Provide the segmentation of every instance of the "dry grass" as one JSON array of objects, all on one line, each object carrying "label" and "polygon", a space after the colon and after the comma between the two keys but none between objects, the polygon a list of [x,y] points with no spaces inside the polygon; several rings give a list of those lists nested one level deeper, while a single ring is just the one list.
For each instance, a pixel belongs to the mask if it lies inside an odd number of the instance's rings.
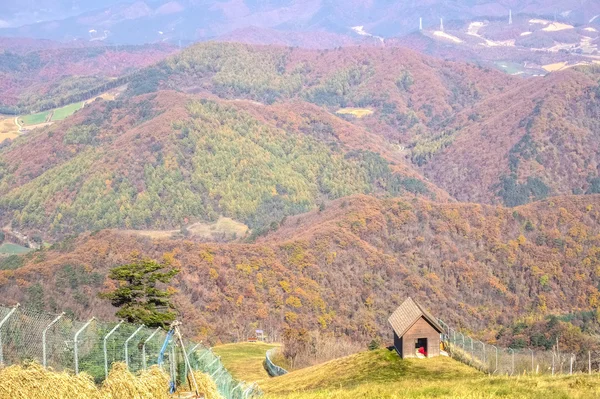
[{"label": "dry grass", "polygon": [[129,372],[124,364],[118,363],[114,365],[107,379],[99,389],[94,383],[93,378],[84,372],[76,376],[65,372],[56,372],[44,369],[41,365],[33,363],[20,366],[13,366],[0,370],[0,398],[5,399],[131,399],[166,399],[171,398],[168,392],[169,376],[155,366],[135,376]]},{"label": "dry grass", "polygon": [[263,382],[260,386],[265,394],[264,399],[290,399],[327,398],[344,399],[367,398],[421,398],[486,399],[490,398],[523,399],[583,399],[600,397],[600,375],[582,375],[553,377],[549,376],[491,377],[452,359],[444,357],[402,360],[393,352],[383,349],[370,352],[365,352],[293,372]]},{"label": "dry grass", "polygon": [[[187,227],[188,232],[193,236],[209,239],[223,235],[230,237],[234,236],[238,238],[244,237],[248,231],[248,227],[244,224],[236,221],[230,218],[221,217],[216,222],[211,224],[199,223],[195,223]],[[155,239],[167,239],[172,237],[181,233],[179,229],[175,230],[123,230],[123,232],[148,237]]]},{"label": "dry grass", "polygon": [[107,380],[103,383],[96,397],[99,399],[124,399],[128,398],[151,399],[165,399],[170,398],[168,392],[169,376],[158,368],[154,367],[142,372],[136,376],[129,372],[126,365],[122,363],[118,363],[113,365]]},{"label": "dry grass", "polygon": [[223,398],[218,391],[216,386],[214,382],[207,374],[200,372],[195,372],[194,374],[196,381],[198,385],[199,393],[204,396],[205,399],[221,399]]},{"label": "dry grass", "polygon": [[558,71],[563,69],[567,66],[567,62],[560,62],[558,63],[551,64],[545,65],[544,64],[543,69],[549,72],[551,72]]},{"label": "dry grass", "polygon": [[278,346],[279,345],[258,342],[254,343],[240,343],[221,345],[213,348],[214,353],[220,356],[224,365],[232,375],[236,379],[248,382],[254,382],[269,378],[268,374],[265,370],[263,366],[267,350]]},{"label": "dry grass", "polygon": [[219,234],[220,233],[231,235],[236,234],[237,237],[242,237],[248,232],[248,227],[244,224],[236,221],[230,218],[222,217],[213,224],[196,223],[188,227],[188,229],[192,234],[196,236],[209,237],[215,233]]},{"label": "dry grass", "polygon": [[541,30],[550,32],[566,30],[570,29],[574,29],[574,26],[562,23],[556,22],[550,24]]},{"label": "dry grass", "polygon": [[352,115],[357,118],[360,118],[373,114],[373,111],[369,109],[359,108],[342,108],[337,111],[336,110],[336,114],[345,115]]},{"label": "dry grass", "polygon": [[15,117],[10,117],[12,118],[0,119],[0,142],[10,138],[13,139],[19,136],[19,130],[15,122]]}]

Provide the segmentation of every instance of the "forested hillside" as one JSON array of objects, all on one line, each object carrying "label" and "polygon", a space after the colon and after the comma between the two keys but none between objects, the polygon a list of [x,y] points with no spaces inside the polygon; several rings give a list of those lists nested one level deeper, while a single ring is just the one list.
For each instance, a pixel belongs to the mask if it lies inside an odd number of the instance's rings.
[{"label": "forested hillside", "polygon": [[[241,339],[254,328],[316,330],[346,335],[362,341],[388,336],[386,321],[391,311],[410,294],[451,325],[487,333],[490,340],[530,339],[549,322],[552,333],[573,327],[541,319],[549,314],[587,318],[600,307],[600,178],[598,174],[599,68],[574,69],[538,78],[522,79],[472,65],[443,61],[399,48],[352,48],[324,51],[204,42],[132,74],[122,63],[123,82],[92,76],[49,79],[46,91],[19,98],[33,106],[48,104],[99,84],[126,84],[115,101],[95,100],[68,118],[0,145],[0,222],[8,235],[26,234],[52,245],[28,254],[0,259],[0,302],[18,301],[49,310],[65,309],[80,316],[112,317],[114,309],[95,294],[113,286],[105,277],[109,269],[139,255],[168,260],[183,270],[173,285],[178,309],[190,333],[213,342]],[[193,223],[209,224],[226,216],[240,228],[224,242],[203,243],[187,229]],[[31,54],[2,53],[14,76],[26,76],[30,60],[31,76],[53,68],[51,62],[41,69]]]},{"label": "forested hillside", "polygon": [[[557,195],[599,193],[598,169],[598,68],[580,68],[525,80],[471,65],[439,60],[399,48],[351,48],[322,51],[222,43],[199,44],[128,77],[126,94],[118,101],[94,103],[71,120],[46,128],[1,150],[0,158],[4,166],[0,182],[2,221],[24,231],[42,230],[46,238],[97,228],[177,228],[192,220],[214,221],[221,214],[246,223],[257,233],[276,227],[284,216],[307,211],[325,200],[356,193],[378,193],[394,196],[413,193],[443,202],[452,197],[458,200],[514,206]],[[103,82],[102,78],[86,77],[69,82],[63,79],[42,96],[29,96],[31,104],[49,104],[94,85],[119,84],[119,79]],[[111,52],[101,46],[95,56]],[[56,51],[92,51],[88,49],[65,49]],[[274,217],[263,210],[275,208]],[[173,181],[166,188],[160,181]],[[362,110],[361,118],[351,115]]]},{"label": "forested hillside", "polygon": [[598,157],[597,139],[599,67],[583,67],[527,80],[467,64],[442,61],[400,48],[351,48],[315,51],[298,49],[210,43],[195,46],[145,71],[130,86],[130,93],[142,93],[171,88],[196,93],[211,93],[223,98],[244,98],[268,104],[275,104],[293,100],[313,103],[333,112],[346,107],[356,107],[373,111],[370,115],[348,120],[384,138],[395,149],[395,153],[420,168],[427,177],[460,200],[514,206],[550,196],[595,192]]},{"label": "forested hillside", "polygon": [[53,310],[65,309],[81,316],[112,316],[114,309],[94,294],[112,286],[104,278],[109,268],[141,255],[170,261],[182,271],[173,284],[177,305],[190,331],[201,339],[228,341],[242,338],[258,326],[266,329],[305,328],[346,335],[365,341],[377,336],[389,337],[386,321],[391,311],[409,295],[425,304],[436,315],[453,325],[476,331],[497,332],[523,316],[539,319],[550,313],[558,314],[598,308],[599,304],[600,195],[561,197],[512,209],[474,204],[440,204],[423,200],[379,199],[360,195],[335,200],[324,209],[288,218],[280,229],[252,244],[201,244],[184,240],[149,240],[117,231],[88,233],[26,256],[20,261],[2,262],[0,276],[0,301],[27,303]]},{"label": "forested hillside", "polygon": [[58,43],[46,41],[29,41],[14,39],[18,45],[4,40],[0,40],[0,114],[5,113],[13,114],[35,112],[57,107],[78,101],[86,100],[107,90],[125,83],[122,78],[140,68],[153,64],[174,52],[175,48],[167,45],[139,46],[122,46],[62,45]]},{"label": "forested hillside", "polygon": [[501,202],[509,206],[524,204],[532,200],[559,194],[587,194],[599,192],[598,179],[600,160],[599,142],[600,100],[600,67],[589,67],[554,73],[543,78],[525,80],[500,95],[482,102],[472,109],[470,114],[462,113],[459,118],[473,120],[457,133],[453,143],[434,157],[422,168],[427,176],[446,189],[457,199],[480,202]]},{"label": "forested hillside", "polygon": [[207,100],[167,91],[120,101],[96,101],[67,121],[36,131],[5,148],[1,153],[0,206],[4,225],[9,224],[19,231],[36,232],[48,240],[75,232],[108,228],[178,228],[187,224],[189,220],[214,221],[221,215],[232,217],[247,224],[257,234],[276,227],[285,216],[308,211],[324,201],[357,193],[371,193],[398,196],[406,194],[445,199],[448,195],[423,180],[407,165],[395,165],[393,157],[389,160],[373,150],[382,148],[377,138],[315,108],[298,106],[304,111],[295,115],[293,109],[274,108],[266,112],[252,104]]}]

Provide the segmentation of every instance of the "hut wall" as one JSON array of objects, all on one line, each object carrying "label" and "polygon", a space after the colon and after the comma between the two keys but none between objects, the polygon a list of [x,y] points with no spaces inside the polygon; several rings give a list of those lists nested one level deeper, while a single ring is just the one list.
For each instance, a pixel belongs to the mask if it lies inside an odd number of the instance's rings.
[{"label": "hut wall", "polygon": [[422,317],[402,336],[402,358],[416,357],[416,351],[415,344],[417,339],[422,338],[427,338],[427,356],[432,357],[439,356],[440,352],[440,333],[428,322]]}]

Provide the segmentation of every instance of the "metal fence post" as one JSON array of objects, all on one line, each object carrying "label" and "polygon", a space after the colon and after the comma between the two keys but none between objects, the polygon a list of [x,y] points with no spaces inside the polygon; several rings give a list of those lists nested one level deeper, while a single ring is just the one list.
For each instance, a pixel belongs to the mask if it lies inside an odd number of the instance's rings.
[{"label": "metal fence post", "polygon": [[510,348],[509,349],[511,352],[512,358],[511,375],[511,377],[514,373],[515,364],[514,361],[514,349]]},{"label": "metal fence post", "polygon": [[492,374],[495,374],[497,372],[498,368],[498,348],[496,346],[492,345],[491,345],[495,350],[495,368]]},{"label": "metal fence post", "polygon": [[483,356],[483,361],[484,365],[487,365],[486,352],[486,346],[482,341],[478,341],[482,344]]},{"label": "metal fence post", "polygon": [[104,360],[105,378],[108,378],[108,361],[107,344],[107,340],[124,322],[122,319],[109,333],[104,336],[103,341],[103,348]]},{"label": "metal fence post", "polygon": [[588,374],[591,374],[591,351],[588,351]]},{"label": "metal fence post", "polygon": [[143,342],[142,349],[142,366],[145,371],[147,368],[146,348],[146,344],[161,330],[161,327],[159,327]]},{"label": "metal fence post", "polygon": [[144,325],[142,323],[134,332],[125,342],[124,344],[125,360],[126,365],[129,370],[129,363],[128,348],[128,344],[131,339],[143,328],[144,328]]},{"label": "metal fence post", "polygon": [[1,329],[2,327],[8,320],[17,309],[20,305],[18,302],[7,315],[0,322],[0,365],[4,365],[3,350],[3,346],[1,336]]},{"label": "metal fence post", "polygon": [[534,367],[534,352],[533,350],[529,348],[529,350],[531,353],[531,373],[534,374],[535,374]]},{"label": "metal fence post", "polygon": [[93,317],[79,330],[78,330],[74,336],[74,353],[75,371],[76,376],[79,372],[79,368],[78,349],[78,338],[81,333],[95,320],[95,317]]},{"label": "metal fence post", "polygon": [[65,315],[65,312],[63,312],[55,318],[43,331],[42,336],[42,340],[43,362],[43,367],[47,369],[47,354],[46,341],[46,337],[47,331]]},{"label": "metal fence post", "polygon": [[573,354],[571,354],[570,359],[570,375],[572,375],[573,371],[573,360],[575,355]]},{"label": "metal fence post", "polygon": [[471,359],[472,363],[475,363],[474,352],[474,343],[472,337],[469,337],[471,342]]}]

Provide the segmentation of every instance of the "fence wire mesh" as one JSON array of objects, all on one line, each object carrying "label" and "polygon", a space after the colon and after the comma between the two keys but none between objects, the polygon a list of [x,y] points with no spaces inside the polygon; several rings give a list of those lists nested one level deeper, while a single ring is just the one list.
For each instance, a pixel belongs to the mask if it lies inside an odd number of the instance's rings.
[{"label": "fence wire mesh", "polygon": [[[82,321],[75,320],[64,314],[52,314],[24,307],[10,307],[0,306],[0,367],[34,361],[58,371],[64,371],[73,373],[84,372],[92,376],[97,383],[101,383],[105,378],[113,363],[120,362],[126,363],[130,371],[134,373],[158,364],[159,354],[167,336],[167,330],[152,328],[120,322],[116,323],[103,322],[93,319]],[[230,374],[221,361],[211,350],[200,343],[184,340],[184,348],[175,340],[170,340],[165,352],[161,366],[182,388],[189,384],[187,380],[188,369],[184,355],[188,358],[190,366],[194,371],[200,371],[210,375],[222,396],[227,399],[240,399],[261,395],[258,385],[238,381]]]},{"label": "fence wire mesh", "polygon": [[288,373],[288,371],[281,367],[277,365],[270,359],[274,356],[278,349],[279,348],[273,348],[266,351],[265,363],[266,369],[269,375],[273,377],[280,376]]},{"label": "fence wire mesh", "polygon": [[446,351],[455,359],[491,374],[508,375],[537,374],[549,374],[553,375],[564,374],[600,372],[600,353],[588,352],[577,355],[573,353],[564,353],[557,350],[549,351],[543,351],[524,348],[504,348],[482,342],[449,327],[444,321],[437,319],[444,330],[442,338]]}]

